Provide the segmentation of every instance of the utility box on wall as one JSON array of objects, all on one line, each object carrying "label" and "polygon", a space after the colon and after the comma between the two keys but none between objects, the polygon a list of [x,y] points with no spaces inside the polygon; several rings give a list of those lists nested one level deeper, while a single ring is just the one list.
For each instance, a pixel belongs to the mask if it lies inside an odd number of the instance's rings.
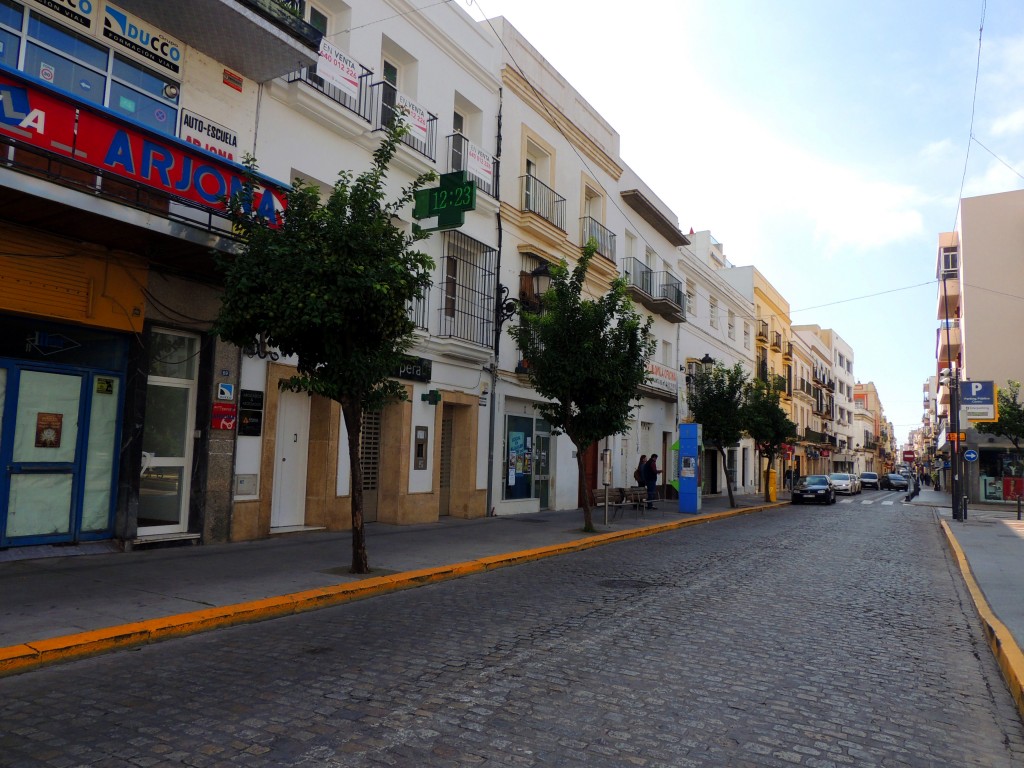
[{"label": "utility box on wall", "polygon": [[423,470],[427,469],[427,448],[429,431],[427,427],[418,427],[415,428],[414,445],[414,469],[419,470]]}]

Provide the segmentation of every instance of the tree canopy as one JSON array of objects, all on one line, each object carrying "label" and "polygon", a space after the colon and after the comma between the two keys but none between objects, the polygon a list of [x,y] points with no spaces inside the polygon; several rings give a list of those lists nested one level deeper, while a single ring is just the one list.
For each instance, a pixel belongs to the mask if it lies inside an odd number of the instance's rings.
[{"label": "tree canopy", "polygon": [[[727,448],[736,445],[743,436],[745,425],[744,407],[749,377],[740,362],[729,368],[717,363],[712,366],[699,369],[690,380],[687,397],[690,417],[693,421],[701,424],[704,443],[717,451],[722,460],[723,466],[727,466]],[[726,485],[731,506],[735,506],[733,484],[727,479]]]},{"label": "tree canopy", "polygon": [[520,311],[520,324],[509,331],[528,364],[527,372],[531,385],[547,401],[537,408],[550,425],[554,434],[565,433],[576,447],[580,494],[583,500],[584,530],[593,531],[590,503],[590,490],[586,482],[584,452],[603,437],[627,431],[639,388],[647,379],[646,364],[656,348],[651,332],[652,318],[642,318],[636,311],[627,293],[624,278],[613,279],[609,292],[596,299],[583,299],[588,268],[598,244],[591,238],[571,273],[565,263],[551,266],[552,284],[542,298],[542,310],[538,313]]},{"label": "tree canopy", "polygon": [[368,573],[362,511],[362,475],[359,457],[362,415],[405,397],[405,388],[392,377],[411,341],[414,327],[408,307],[430,287],[433,259],[413,247],[427,235],[414,226],[408,231],[394,222],[399,212],[413,200],[414,193],[435,177],[431,172],[418,177],[389,202],[385,202],[387,172],[406,129],[398,120],[385,133],[368,170],[357,175],[343,171],[324,203],[318,189],[296,180],[290,190],[280,226],[272,229],[252,208],[257,183],[255,158],[246,158],[247,179],[240,192],[228,201],[228,213],[242,244],[239,254],[217,257],[224,274],[224,295],[215,328],[221,338],[245,348],[257,341],[296,358],[296,373],[285,384],[285,388],[321,395],[340,403],[347,430],[352,484],[352,572]]},{"label": "tree canopy", "polygon": [[743,422],[745,430],[755,442],[762,457],[767,460],[764,481],[764,501],[770,500],[769,474],[781,446],[795,439],[797,425],[789,419],[780,404],[780,388],[760,379],[755,379],[748,384],[743,410]]},{"label": "tree canopy", "polygon": [[978,432],[997,435],[1007,438],[1013,445],[1016,452],[1020,453],[1020,442],[1024,436],[1024,405],[1020,401],[1021,382],[1009,379],[1006,387],[999,388],[997,395],[998,413],[999,419],[993,422],[979,422],[974,425]]}]

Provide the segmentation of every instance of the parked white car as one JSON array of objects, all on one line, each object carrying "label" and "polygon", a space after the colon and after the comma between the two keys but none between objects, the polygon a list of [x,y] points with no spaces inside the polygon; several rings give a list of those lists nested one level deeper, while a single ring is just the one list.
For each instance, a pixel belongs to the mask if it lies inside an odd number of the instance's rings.
[{"label": "parked white car", "polygon": [[854,491],[854,481],[849,473],[837,473],[829,473],[829,478],[835,489],[836,493],[840,494],[853,495]]}]

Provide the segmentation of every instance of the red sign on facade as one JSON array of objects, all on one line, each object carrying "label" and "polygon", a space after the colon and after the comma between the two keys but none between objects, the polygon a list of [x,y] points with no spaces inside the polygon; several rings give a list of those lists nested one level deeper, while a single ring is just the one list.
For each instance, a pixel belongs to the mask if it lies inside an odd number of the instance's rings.
[{"label": "red sign on facade", "polygon": [[214,403],[212,406],[211,428],[219,430],[234,430],[236,425],[237,415],[237,405],[233,403]]},{"label": "red sign on facade", "polygon": [[916,455],[914,451],[910,450],[905,450],[902,455],[904,463],[913,463],[916,459]]},{"label": "red sign on facade", "polygon": [[[22,80],[12,73],[2,72],[0,79],[0,131],[18,141],[69,157],[100,170],[156,189],[170,196],[217,211],[225,210],[223,199],[240,190],[244,177],[242,167],[196,150],[172,137],[162,136],[120,119],[100,108],[50,93],[44,88]],[[275,228],[286,205],[284,189],[268,180],[256,193],[253,206]]]}]

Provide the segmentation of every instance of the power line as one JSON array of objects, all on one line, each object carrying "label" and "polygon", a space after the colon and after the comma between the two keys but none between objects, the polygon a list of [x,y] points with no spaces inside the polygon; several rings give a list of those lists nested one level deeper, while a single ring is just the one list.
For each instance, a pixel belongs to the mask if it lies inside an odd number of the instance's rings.
[{"label": "power line", "polygon": [[973,90],[971,115],[967,148],[959,193],[957,197],[956,213],[951,231],[955,231],[960,208],[969,160],[971,143],[974,139],[973,130],[976,108],[976,102],[980,69],[980,64],[985,16],[987,4],[987,0],[982,0],[982,10],[979,31],[975,76]]},{"label": "power line", "polygon": [[990,155],[1001,163],[1017,176],[1024,179],[1024,175],[1020,173],[1007,162],[997,155],[994,152],[972,135],[971,140],[976,143],[988,152]]},{"label": "power line", "polygon": [[386,17],[378,19],[345,29],[325,36],[326,37],[332,37],[387,21],[392,19],[419,13],[429,8],[453,2],[455,0],[439,0],[439,1]]}]

